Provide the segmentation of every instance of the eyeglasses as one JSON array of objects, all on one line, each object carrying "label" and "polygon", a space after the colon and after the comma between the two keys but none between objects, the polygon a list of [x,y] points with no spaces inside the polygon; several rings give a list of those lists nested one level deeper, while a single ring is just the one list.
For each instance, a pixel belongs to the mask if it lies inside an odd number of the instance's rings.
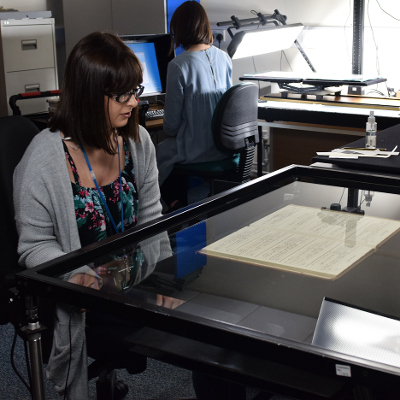
[{"label": "eyeglasses", "polygon": [[111,98],[119,103],[125,103],[129,101],[133,94],[136,97],[134,98],[139,98],[141,94],[142,94],[144,90],[144,86],[140,85],[137,88],[130,92],[127,92],[123,94],[115,95],[111,94]]}]

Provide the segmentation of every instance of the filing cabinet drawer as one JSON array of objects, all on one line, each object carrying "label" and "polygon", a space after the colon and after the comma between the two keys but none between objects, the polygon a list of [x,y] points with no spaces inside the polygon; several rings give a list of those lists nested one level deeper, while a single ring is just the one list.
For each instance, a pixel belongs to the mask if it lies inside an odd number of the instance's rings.
[{"label": "filing cabinet drawer", "polygon": [[41,68],[55,67],[53,39],[53,24],[46,24],[44,25],[11,26],[2,25],[1,29],[3,48],[3,54],[5,73],[9,72],[29,70]]},{"label": "filing cabinet drawer", "polygon": [[[7,73],[6,74],[6,81],[7,103],[8,103],[10,96],[31,91],[45,91],[58,89],[58,86],[55,69],[53,68],[46,68],[44,69]],[[17,103],[21,111],[22,115],[44,112],[48,112],[48,103],[46,102],[46,98],[38,98],[34,99],[22,100]],[[8,105],[8,115],[12,115],[12,110]]]}]

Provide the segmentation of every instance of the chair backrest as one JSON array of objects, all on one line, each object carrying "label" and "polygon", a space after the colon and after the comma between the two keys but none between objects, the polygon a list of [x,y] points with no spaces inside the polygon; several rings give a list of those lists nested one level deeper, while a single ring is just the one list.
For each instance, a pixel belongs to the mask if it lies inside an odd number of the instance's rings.
[{"label": "chair backrest", "polygon": [[229,154],[237,153],[249,146],[253,146],[259,142],[257,117],[258,113],[258,88],[256,84],[252,83],[241,83],[233,86],[225,92],[218,103],[213,115],[212,124],[212,130],[215,143],[220,150]]},{"label": "chair backrest", "polygon": [[30,120],[22,116],[9,116],[0,118],[0,186],[2,189],[2,194],[0,197],[0,207],[2,214],[0,229],[1,256],[0,263],[0,324],[8,323],[6,310],[7,300],[7,290],[13,283],[13,274],[21,270],[18,264],[18,257],[17,253],[18,237],[16,229],[14,217],[13,194],[13,176],[14,170],[34,136],[39,132],[38,127]]}]

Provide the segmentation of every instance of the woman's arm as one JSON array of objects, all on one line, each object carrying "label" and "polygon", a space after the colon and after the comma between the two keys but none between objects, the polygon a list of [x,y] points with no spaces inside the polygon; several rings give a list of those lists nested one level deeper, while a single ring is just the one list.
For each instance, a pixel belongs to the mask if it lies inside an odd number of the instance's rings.
[{"label": "woman's arm", "polygon": [[[22,159],[14,171],[13,188],[15,218],[19,239],[18,252],[20,256],[20,264],[30,268],[63,255],[72,250],[80,247],[79,238],[73,240],[76,241],[74,248],[69,239],[73,236],[68,218],[74,218],[74,212],[71,217],[67,212],[73,204],[68,173],[65,164],[59,165],[64,161],[62,152],[54,144],[53,136],[57,134],[47,134],[43,132],[36,137],[26,151]],[[57,237],[57,232],[63,232],[62,238]]]},{"label": "woman's arm", "polygon": [[16,224],[19,237],[18,247],[19,261],[20,264],[30,268],[63,255],[66,253],[62,251],[60,244],[57,242],[54,231],[54,225],[49,213],[41,198],[36,192],[39,186],[36,186],[36,190],[32,191],[29,187],[25,186],[25,190],[17,190],[14,194],[14,200]]},{"label": "woman's arm", "polygon": [[162,207],[160,200],[160,193],[158,181],[158,171],[156,161],[155,148],[147,131],[142,127],[140,127],[140,138],[141,142],[131,142],[132,156],[134,164],[135,178],[138,185],[139,206],[138,219],[138,223],[142,224],[161,216]]},{"label": "woman's arm", "polygon": [[163,129],[168,136],[176,136],[181,125],[184,100],[184,80],[181,69],[174,62],[170,62],[167,73],[167,79],[166,96],[164,110]]}]

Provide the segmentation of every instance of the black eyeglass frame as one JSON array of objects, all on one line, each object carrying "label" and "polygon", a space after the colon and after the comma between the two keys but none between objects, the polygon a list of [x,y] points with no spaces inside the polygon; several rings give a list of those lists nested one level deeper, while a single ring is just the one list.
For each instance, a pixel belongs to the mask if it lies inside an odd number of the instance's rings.
[{"label": "black eyeglass frame", "polygon": [[[130,92],[128,92],[121,94],[110,94],[109,97],[114,100],[121,104],[123,104],[129,101],[133,94],[135,97],[135,99],[139,98],[141,94],[142,94],[144,90],[144,86],[140,85],[137,88]],[[128,96],[126,100],[121,100],[121,96],[122,98],[124,96]]]}]

